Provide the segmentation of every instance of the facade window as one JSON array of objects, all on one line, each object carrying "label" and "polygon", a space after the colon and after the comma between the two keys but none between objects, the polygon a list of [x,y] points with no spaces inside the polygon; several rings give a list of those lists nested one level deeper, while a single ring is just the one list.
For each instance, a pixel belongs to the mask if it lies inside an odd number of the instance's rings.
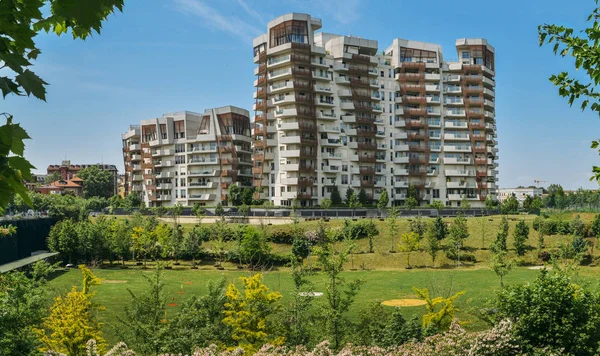
[{"label": "facade window", "polygon": [[182,190],[184,189],[180,190],[180,196],[181,198],[185,198],[187,197],[186,192],[186,190]]},{"label": "facade window", "polygon": [[383,69],[380,73],[380,76],[383,77],[384,77],[384,73]]},{"label": "facade window", "polygon": [[461,54],[462,59],[469,59],[470,57],[470,53],[467,51],[463,51]]},{"label": "facade window", "polygon": [[348,175],[341,175],[341,180],[342,184],[346,184],[347,186],[348,182]]},{"label": "facade window", "polygon": [[178,164],[185,164],[185,156],[183,155],[177,155],[179,156],[175,156],[175,163]]},{"label": "facade window", "polygon": [[186,185],[186,179],[184,178],[180,178],[180,185],[181,187],[185,187]]}]

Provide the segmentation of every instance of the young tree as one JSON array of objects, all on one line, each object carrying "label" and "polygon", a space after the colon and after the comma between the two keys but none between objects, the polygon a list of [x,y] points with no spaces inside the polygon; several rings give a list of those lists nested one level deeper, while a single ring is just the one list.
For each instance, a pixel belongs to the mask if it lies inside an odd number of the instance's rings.
[{"label": "young tree", "polygon": [[405,203],[405,207],[410,210],[411,210],[417,207],[418,206],[418,202],[417,199],[411,196],[410,196],[406,198]]},{"label": "young tree", "polygon": [[496,252],[497,251],[508,251],[507,244],[507,240],[509,232],[509,228],[508,219],[504,215],[501,220],[495,240],[491,247],[492,251]]},{"label": "young tree", "polygon": [[206,214],[206,210],[200,204],[196,202],[193,206],[191,210],[193,215],[196,217],[197,221],[197,225],[200,225],[202,220],[205,216]]},{"label": "young tree", "polygon": [[91,339],[96,340],[98,347],[101,351],[106,347],[105,343],[101,330],[101,324],[97,321],[94,309],[99,307],[93,304],[91,300],[94,294],[89,291],[91,286],[100,284],[101,281],[88,269],[84,266],[80,265],[83,275],[83,287],[80,292],[74,287],[65,297],[61,296],[56,297],[54,303],[50,309],[50,314],[44,320],[40,329],[35,329],[36,334],[43,345],[42,351],[46,351],[50,350],[65,353],[69,355],[83,355],[85,351],[87,342]]},{"label": "young tree", "polygon": [[131,192],[124,198],[123,203],[123,207],[127,212],[131,212],[136,209],[140,209],[143,205],[144,204],[142,199],[140,195],[134,192]]},{"label": "young tree", "polygon": [[215,210],[215,215],[220,217],[223,218],[225,213],[223,206],[221,202],[219,202],[216,207]]},{"label": "young tree", "polygon": [[410,255],[411,253],[420,249],[420,239],[418,235],[414,232],[407,232],[400,235],[400,244],[399,248],[401,252],[406,252],[406,268],[408,269],[412,268],[410,264]]},{"label": "young tree", "polygon": [[498,205],[498,201],[494,199],[493,199],[491,195],[487,195],[484,203],[487,209],[490,210],[496,208]]},{"label": "young tree", "polygon": [[141,274],[147,284],[147,288],[141,293],[135,293],[129,289],[127,290],[131,298],[130,304],[124,307],[124,317],[118,316],[117,317],[121,327],[116,329],[118,337],[140,353],[147,355],[152,354],[156,355],[161,352],[166,352],[164,346],[167,342],[167,333],[169,329],[166,319],[166,305],[167,297],[164,288],[164,278],[162,269],[159,264],[154,272],[150,277],[145,274]]},{"label": "young tree", "polygon": [[360,204],[364,206],[368,204],[369,203],[369,199],[367,194],[365,190],[362,188],[361,188],[358,195],[358,200],[360,203]]},{"label": "young tree", "polygon": [[48,237],[48,246],[52,252],[60,252],[63,256],[68,258],[68,262],[72,263],[74,254],[78,251],[79,245],[79,237],[75,222],[69,218],[58,222],[51,228]]},{"label": "young tree", "polygon": [[514,196],[510,196],[503,202],[500,208],[501,213],[504,214],[515,214],[518,212],[519,204],[517,200]]},{"label": "young tree", "polygon": [[242,191],[238,184],[231,184],[228,189],[228,199],[234,206],[241,205],[242,201]]},{"label": "young tree", "polygon": [[[345,194],[345,202],[347,206],[348,204],[349,206],[351,197],[355,195],[355,193],[352,188],[348,187]],[[334,186],[335,188],[335,185]]]},{"label": "young tree", "polygon": [[514,245],[513,245],[518,256],[523,256],[526,251],[526,242],[529,236],[529,226],[522,220],[517,223],[517,224],[513,233]]},{"label": "young tree", "polygon": [[268,334],[274,331],[272,325],[269,321],[269,317],[279,311],[280,307],[276,302],[283,297],[279,292],[271,292],[267,286],[262,283],[262,274],[256,274],[250,278],[240,277],[244,286],[244,294],[242,294],[233,283],[227,287],[226,296],[227,300],[223,313],[225,317],[222,322],[229,326],[233,329],[232,336],[238,346],[242,348],[250,354],[255,352],[268,340],[269,336],[272,341],[278,338]]},{"label": "young tree", "polygon": [[227,301],[225,293],[227,285],[225,277],[216,282],[210,280],[207,286],[208,292],[204,295],[193,295],[182,304],[181,309],[168,323],[169,330],[164,341],[168,344],[164,347],[170,353],[176,353],[187,354],[201,345],[219,344],[224,345],[233,345],[233,340],[231,334],[231,327],[222,322],[225,308],[224,306]]},{"label": "young tree", "polygon": [[431,298],[429,294],[429,290],[426,288],[421,289],[413,288],[416,294],[425,301],[426,305],[425,305],[428,312],[423,317],[423,327],[430,330],[431,333],[440,333],[448,330],[452,321],[454,319],[455,313],[460,310],[455,305],[455,300],[466,292],[464,291],[459,292],[454,295],[447,298],[441,297]]},{"label": "young tree", "polygon": [[460,214],[454,219],[454,220],[449,229],[448,234],[449,237],[448,240],[450,251],[452,256],[454,251],[456,251],[457,266],[460,266],[460,251],[469,235],[467,223],[466,218]]},{"label": "young tree", "polygon": [[249,264],[253,266],[260,266],[267,263],[271,249],[264,235],[252,228],[248,228],[245,232],[242,240],[240,253],[242,258]]},{"label": "young tree", "polygon": [[481,217],[479,221],[480,223],[480,231],[482,242],[481,249],[483,250],[487,248],[486,242],[487,232],[487,218],[485,217]]},{"label": "young tree", "polygon": [[374,222],[373,223],[373,219],[370,219],[368,224],[366,234],[367,232],[367,237],[369,240],[369,253],[374,253],[374,238],[379,235],[377,234],[379,233]]},{"label": "young tree", "polygon": [[409,223],[409,230],[417,235],[417,237],[420,241],[424,236],[427,228],[427,225],[423,220],[420,214],[418,216]]},{"label": "young tree", "polygon": [[531,210],[532,202],[533,204],[533,199],[530,195],[526,195],[525,199],[524,199],[522,204],[523,210],[528,212]]},{"label": "young tree", "polygon": [[512,270],[513,266],[513,261],[508,259],[508,252],[504,250],[493,250],[490,263],[491,263],[491,267],[494,272],[500,279],[500,284],[502,288],[504,286],[503,282],[503,278]]},{"label": "young tree", "polygon": [[84,191],[83,193],[85,198],[98,197],[111,198],[114,194],[114,184],[113,175],[110,171],[101,169],[97,166],[93,165],[79,171],[77,175],[80,178],[84,180]]},{"label": "young tree", "polygon": [[467,195],[464,195],[461,200],[461,202],[460,206],[462,210],[467,210],[471,209],[471,205],[466,196]]},{"label": "young tree", "polygon": [[378,201],[377,202],[377,206],[378,210],[384,210],[387,208],[389,201],[389,197],[387,192],[388,191],[384,189],[381,193]]},{"label": "young tree", "polygon": [[241,203],[245,205],[252,205],[253,201],[254,189],[251,187],[244,187],[241,194]]},{"label": "young tree", "polygon": [[326,303],[322,308],[322,319],[325,325],[325,331],[327,335],[333,343],[334,348],[339,348],[342,344],[346,329],[348,325],[345,315],[353,303],[362,283],[361,279],[348,283],[339,276],[343,269],[343,265],[348,261],[348,257],[355,245],[346,243],[341,251],[336,252],[333,246],[333,241],[330,240],[320,246],[316,247],[315,251],[318,256],[318,262],[327,276]]},{"label": "young tree", "polygon": [[443,203],[439,200],[433,200],[430,205],[430,207],[437,210],[438,211],[438,215],[444,208],[445,207]]},{"label": "young tree", "polygon": [[348,204],[349,208],[353,209],[352,217],[353,216],[355,216],[355,209],[362,207],[362,205],[359,200],[356,194],[352,194],[349,199],[348,202]]},{"label": "young tree", "polygon": [[332,185],[331,198],[332,205],[337,206],[342,205],[342,199],[337,185],[334,185],[333,187]]},{"label": "young tree", "polygon": [[[332,205],[332,200],[327,198],[326,198],[321,201],[320,206],[324,211],[327,211]],[[323,212],[322,211],[321,216],[323,216]]]},{"label": "young tree", "polygon": [[[438,226],[437,219],[433,223],[429,224],[425,236],[425,243],[424,247],[426,252],[431,256],[432,260],[432,267],[435,267],[435,262],[437,255],[441,249],[440,242],[446,235],[446,227],[442,220],[441,225],[442,232],[440,230],[440,226]],[[444,236],[440,240],[439,236],[440,234]],[[437,218],[441,220],[441,216]]]},{"label": "young tree", "polygon": [[397,219],[399,212],[397,208],[394,207],[389,210],[388,217],[388,228],[392,244],[392,246],[390,252],[395,253],[395,246],[396,248],[395,240],[397,232],[398,232]]},{"label": "young tree", "polygon": [[250,210],[250,208],[248,205],[244,204],[243,204],[238,208],[238,212],[243,218],[247,218],[249,214]]}]

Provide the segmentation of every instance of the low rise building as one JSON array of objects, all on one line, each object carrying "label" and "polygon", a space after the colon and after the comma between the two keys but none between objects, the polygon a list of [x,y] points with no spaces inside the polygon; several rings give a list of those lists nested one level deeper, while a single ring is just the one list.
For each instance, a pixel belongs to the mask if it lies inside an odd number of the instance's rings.
[{"label": "low rise building", "polygon": [[520,204],[525,200],[528,195],[533,198],[537,197],[541,197],[543,193],[543,188],[530,187],[524,188],[526,187],[520,187],[516,188],[499,188],[498,200],[502,203],[511,196],[514,196]]},{"label": "low rise building", "polygon": [[77,174],[81,169],[87,168],[92,166],[96,166],[102,170],[107,170],[111,172],[114,192],[112,193],[115,195],[119,192],[117,191],[118,185],[118,171],[115,165],[96,163],[98,164],[71,164],[70,160],[63,160],[60,165],[49,165],[47,169],[47,174],[51,174],[55,172],[59,173],[63,181],[73,180]]}]

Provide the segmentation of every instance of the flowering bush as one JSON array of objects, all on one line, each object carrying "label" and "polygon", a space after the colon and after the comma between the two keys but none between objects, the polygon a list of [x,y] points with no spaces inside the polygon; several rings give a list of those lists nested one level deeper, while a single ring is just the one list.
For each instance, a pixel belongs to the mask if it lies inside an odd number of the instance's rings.
[{"label": "flowering bush", "polygon": [[[443,355],[496,356],[521,355],[522,351],[513,335],[513,323],[505,319],[491,329],[479,332],[466,332],[455,319],[447,332],[429,337],[421,342],[411,342],[398,346],[391,347],[361,346],[347,345],[339,351],[332,350],[328,341],[323,341],[311,350],[301,345],[292,348],[283,346],[264,345],[253,355],[257,356],[344,356],[357,355],[380,356],[395,355],[418,356]],[[209,347],[196,350],[191,356],[243,356],[243,350],[239,349],[231,351],[219,351],[215,344]],[[548,349],[536,350],[536,355],[561,355],[560,351],[554,352]],[[178,356],[174,354],[166,354],[160,356]]]}]

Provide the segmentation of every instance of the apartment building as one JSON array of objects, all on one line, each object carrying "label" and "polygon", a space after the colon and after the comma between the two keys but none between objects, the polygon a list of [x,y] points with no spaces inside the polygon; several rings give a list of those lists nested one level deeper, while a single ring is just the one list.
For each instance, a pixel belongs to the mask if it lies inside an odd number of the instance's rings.
[{"label": "apartment building", "polygon": [[255,87],[255,117],[253,129],[254,149],[253,185],[259,188],[261,198],[269,199],[276,205],[290,205],[295,198],[304,206],[313,206],[330,197],[333,186],[337,186],[342,197],[349,188],[358,193],[362,188],[374,201],[387,189],[391,205],[403,205],[410,190],[423,206],[437,199],[455,208],[466,198],[473,207],[483,206],[487,196],[496,197],[498,157],[495,116],[494,48],[483,39],[456,39],[456,51],[459,61],[445,62],[439,45],[395,38],[385,50],[379,50],[378,41],[314,31],[322,28],[321,20],[306,14],[291,13],[281,16],[268,23],[266,33],[254,39]]},{"label": "apartment building", "polygon": [[231,106],[205,110],[203,114],[188,111],[166,114],[159,118],[142,120],[140,126],[130,126],[129,130],[122,135],[125,170],[124,194],[137,193],[141,194],[147,206],[171,206],[178,203],[184,206],[191,206],[197,203],[204,205],[213,206],[222,201],[227,202],[227,192],[230,185],[252,186],[252,141],[249,114],[247,110]]},{"label": "apartment building", "polygon": [[511,196],[514,196],[521,205],[528,195],[532,198],[538,197],[542,197],[543,193],[543,188],[529,187],[521,187],[519,188],[502,188],[498,189],[498,199],[501,203]]}]

